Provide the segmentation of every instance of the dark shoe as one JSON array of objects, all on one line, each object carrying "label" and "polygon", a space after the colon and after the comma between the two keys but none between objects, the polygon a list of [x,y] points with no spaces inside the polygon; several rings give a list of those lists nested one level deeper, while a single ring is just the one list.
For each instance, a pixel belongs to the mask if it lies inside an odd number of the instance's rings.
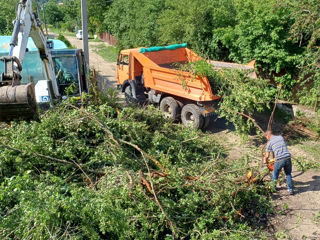
[{"label": "dark shoe", "polygon": [[288,190],[290,195],[294,195],[294,191],[292,190]]}]

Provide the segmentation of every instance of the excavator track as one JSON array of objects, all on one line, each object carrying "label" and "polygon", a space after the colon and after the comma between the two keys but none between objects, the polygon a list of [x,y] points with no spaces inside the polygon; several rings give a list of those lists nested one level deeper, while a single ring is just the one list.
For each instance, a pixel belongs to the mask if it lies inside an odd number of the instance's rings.
[{"label": "excavator track", "polygon": [[36,102],[34,84],[30,83],[26,85],[10,86],[4,86],[0,87],[0,121],[8,122],[14,120],[29,120],[36,119],[38,115],[37,110],[37,106]]}]

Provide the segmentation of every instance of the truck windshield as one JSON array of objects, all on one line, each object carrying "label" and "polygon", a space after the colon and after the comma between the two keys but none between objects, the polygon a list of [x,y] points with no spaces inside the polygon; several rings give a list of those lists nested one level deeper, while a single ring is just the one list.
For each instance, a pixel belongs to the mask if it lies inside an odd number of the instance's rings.
[{"label": "truck windshield", "polygon": [[79,94],[79,88],[77,60],[76,57],[72,56],[62,56],[58,57],[53,57],[54,62],[56,78],[58,83],[59,91],[61,95],[72,95]]}]

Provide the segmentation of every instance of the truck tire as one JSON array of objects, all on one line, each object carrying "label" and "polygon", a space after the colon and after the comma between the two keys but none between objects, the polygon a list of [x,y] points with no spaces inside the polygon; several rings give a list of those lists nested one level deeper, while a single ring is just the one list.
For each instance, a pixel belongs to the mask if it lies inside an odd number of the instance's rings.
[{"label": "truck tire", "polygon": [[180,115],[181,110],[177,101],[172,97],[166,97],[162,99],[160,103],[160,109],[165,115],[165,117],[174,120],[178,120],[178,119]]},{"label": "truck tire", "polygon": [[125,98],[125,100],[127,104],[131,104],[136,103],[135,99],[133,98],[132,89],[130,84],[128,84],[125,88],[124,92]]},{"label": "truck tire", "polygon": [[204,119],[201,113],[201,111],[199,107],[197,105],[193,104],[187,104],[182,108],[181,117],[182,123],[186,126],[190,126],[190,125],[197,129],[202,129],[204,123]]}]

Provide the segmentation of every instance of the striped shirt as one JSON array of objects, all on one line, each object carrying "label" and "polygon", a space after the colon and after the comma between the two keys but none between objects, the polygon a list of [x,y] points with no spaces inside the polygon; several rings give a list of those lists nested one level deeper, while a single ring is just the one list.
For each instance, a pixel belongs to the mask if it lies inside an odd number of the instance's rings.
[{"label": "striped shirt", "polygon": [[268,142],[266,147],[266,151],[269,152],[274,152],[275,158],[277,160],[283,159],[291,157],[290,153],[287,148],[284,138],[281,136],[272,136],[270,140]]}]

